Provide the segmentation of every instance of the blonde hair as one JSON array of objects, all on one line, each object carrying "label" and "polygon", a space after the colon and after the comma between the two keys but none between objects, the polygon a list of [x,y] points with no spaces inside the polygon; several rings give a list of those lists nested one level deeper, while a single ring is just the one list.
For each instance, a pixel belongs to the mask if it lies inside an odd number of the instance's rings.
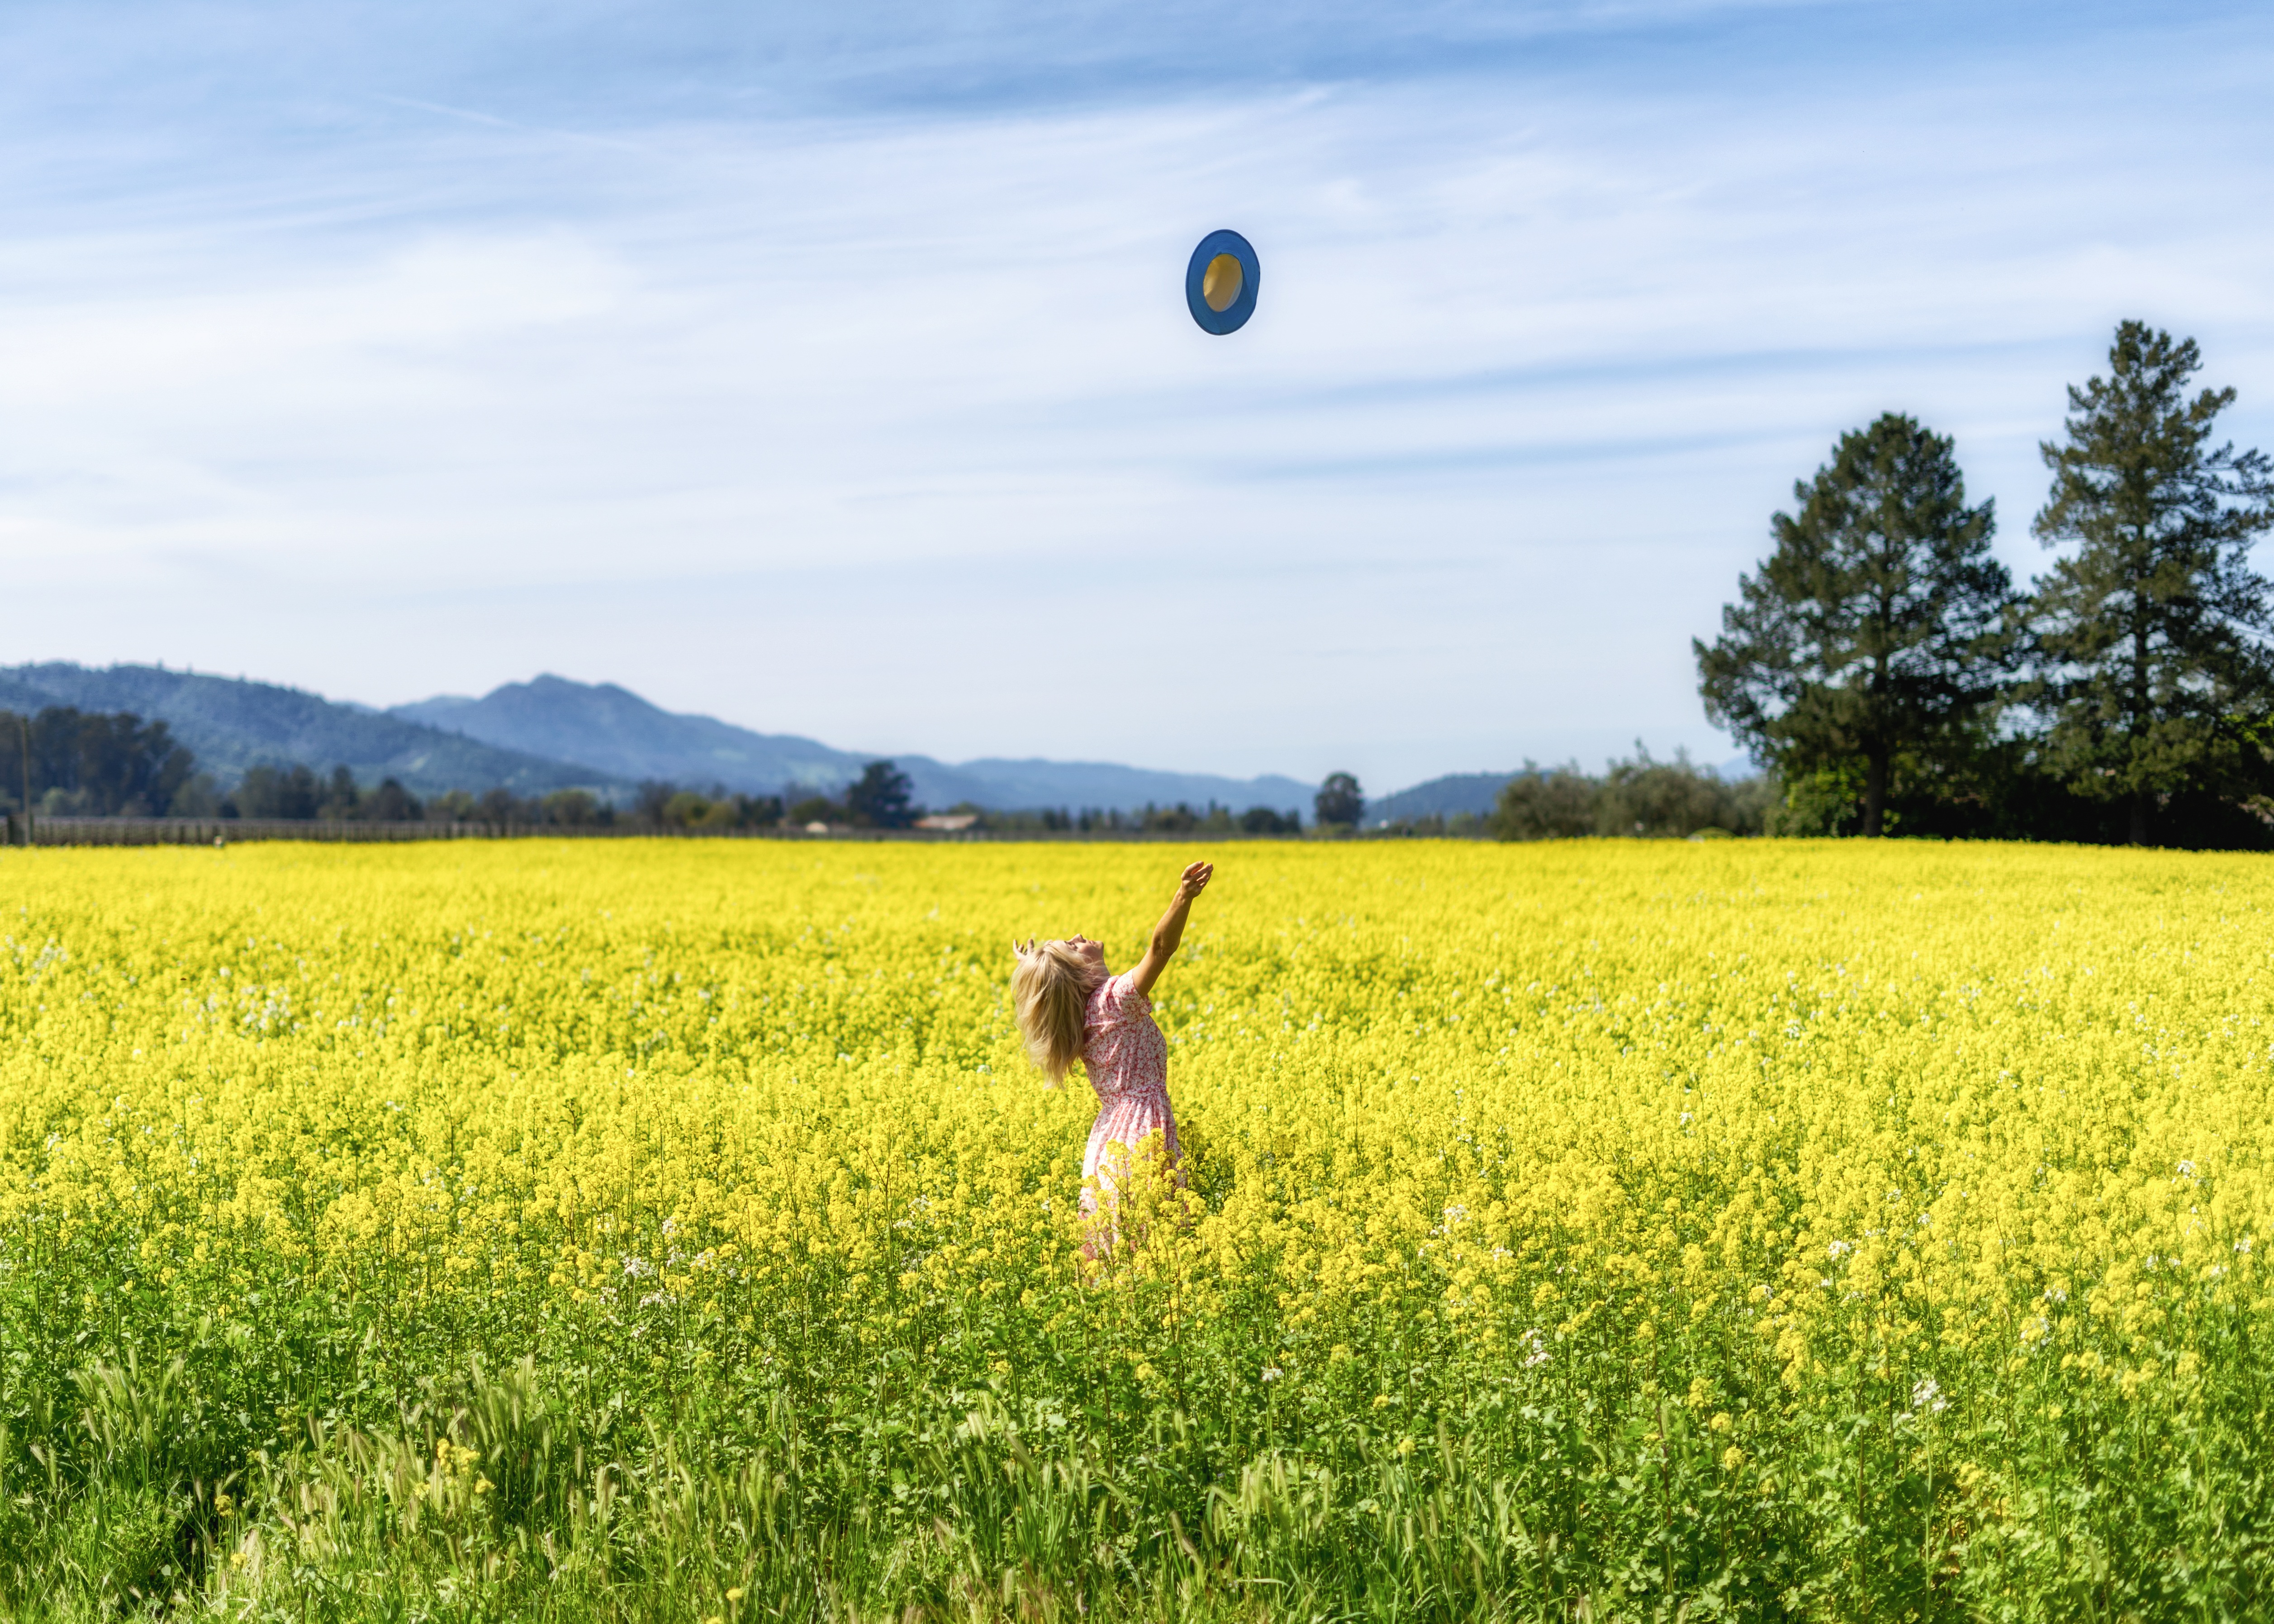
[{"label": "blonde hair", "polygon": [[1017,962],[1011,980],[1014,1014],[1031,1060],[1045,1074],[1050,1086],[1057,1086],[1081,1052],[1088,999],[1099,980],[1093,966],[1064,941],[1029,942],[1022,945],[1014,943]]}]

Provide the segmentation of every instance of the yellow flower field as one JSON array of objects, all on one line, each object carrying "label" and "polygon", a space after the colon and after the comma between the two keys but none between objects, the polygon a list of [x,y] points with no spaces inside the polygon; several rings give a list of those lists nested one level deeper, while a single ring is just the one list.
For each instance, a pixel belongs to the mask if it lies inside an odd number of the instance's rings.
[{"label": "yellow flower field", "polygon": [[1166,846],[593,841],[0,852],[0,1603],[68,1617],[142,1603],[291,1617],[316,1587],[335,1616],[502,1616],[538,1594],[563,1616],[829,1616],[865,1608],[1276,1614],[1299,1595],[1344,1614],[1645,1617],[1709,1602],[1751,1617],[2246,1614],[2268,1582],[2266,1297],[2256,1259],[2274,1229],[2274,868],[2262,857],[1893,843],[1231,843],[1156,1001],[1189,1161],[1185,1185],[1147,1192],[1103,1267],[1084,1266],[1077,1206],[1088,1089],[1043,1090],[1007,1019],[1011,939],[1084,931],[1130,962],[1184,859]]}]

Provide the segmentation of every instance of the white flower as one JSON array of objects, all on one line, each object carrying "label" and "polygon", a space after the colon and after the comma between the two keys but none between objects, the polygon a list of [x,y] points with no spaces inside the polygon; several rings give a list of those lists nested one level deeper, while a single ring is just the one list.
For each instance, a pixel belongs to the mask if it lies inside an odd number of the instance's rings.
[{"label": "white flower", "polygon": [[1941,1413],[1948,1405],[1933,1377],[1928,1377],[1921,1380],[1915,1387],[1911,1400],[1912,1408],[1915,1412],[1921,1411],[1930,1414]]},{"label": "white flower", "polygon": [[1261,1379],[1267,1383],[1279,1380],[1284,1374],[1284,1370],[1275,1365],[1263,1367]]}]

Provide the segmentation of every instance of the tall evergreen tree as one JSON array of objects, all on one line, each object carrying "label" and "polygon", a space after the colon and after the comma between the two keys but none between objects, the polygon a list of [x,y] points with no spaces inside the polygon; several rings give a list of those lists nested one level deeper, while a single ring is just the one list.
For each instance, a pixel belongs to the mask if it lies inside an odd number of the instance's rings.
[{"label": "tall evergreen tree", "polygon": [[27,794],[36,801],[51,791],[63,793],[66,814],[76,816],[162,816],[195,770],[192,752],[174,741],[165,721],[145,722],[132,713],[103,714],[50,706],[32,718],[0,710],[0,801],[11,805]]},{"label": "tall evergreen tree", "polygon": [[1740,577],[1738,603],[1724,606],[1722,635],[1711,645],[1693,640],[1706,714],[1788,779],[1829,769],[1862,767],[1864,836],[1881,834],[1892,775],[1899,761],[1954,759],[1995,712],[2006,667],[2005,616],[2013,598],[2009,574],[1989,552],[1995,524],[1992,502],[1969,508],[1950,438],[1937,436],[1909,417],[1891,413],[1840,440],[1831,462],[1795,487],[1798,513],[1773,515],[1773,552],[1755,575]]},{"label": "tall evergreen tree", "polygon": [[888,759],[867,763],[861,777],[846,790],[846,805],[855,823],[862,827],[903,828],[911,825],[918,813],[911,807],[912,787],[911,779]]},{"label": "tall evergreen tree", "polygon": [[2266,760],[2252,736],[2274,710],[2268,583],[2248,567],[2250,545],[2274,523],[2274,489],[2264,454],[2210,444],[2215,417],[2235,399],[2233,388],[2186,393],[2202,362],[2196,343],[2131,320],[2119,326],[2110,353],[2110,375],[2068,390],[2067,443],[2040,447],[2054,483],[2033,528],[2044,545],[2079,544],[2037,582],[2033,616],[2043,672],[2036,689],[2049,718],[2046,761],[2078,793],[2127,801],[2130,841],[2146,843],[2158,798],[2186,788],[2237,796],[2264,787]]}]

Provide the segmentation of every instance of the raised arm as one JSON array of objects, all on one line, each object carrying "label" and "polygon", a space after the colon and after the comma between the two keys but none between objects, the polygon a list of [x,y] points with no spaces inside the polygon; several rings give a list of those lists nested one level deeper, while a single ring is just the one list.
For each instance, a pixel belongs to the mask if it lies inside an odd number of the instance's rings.
[{"label": "raised arm", "polygon": [[1171,904],[1153,930],[1147,953],[1130,977],[1135,991],[1147,996],[1172,959],[1178,947],[1192,904],[1212,878],[1213,863],[1195,862],[1185,868]]}]

